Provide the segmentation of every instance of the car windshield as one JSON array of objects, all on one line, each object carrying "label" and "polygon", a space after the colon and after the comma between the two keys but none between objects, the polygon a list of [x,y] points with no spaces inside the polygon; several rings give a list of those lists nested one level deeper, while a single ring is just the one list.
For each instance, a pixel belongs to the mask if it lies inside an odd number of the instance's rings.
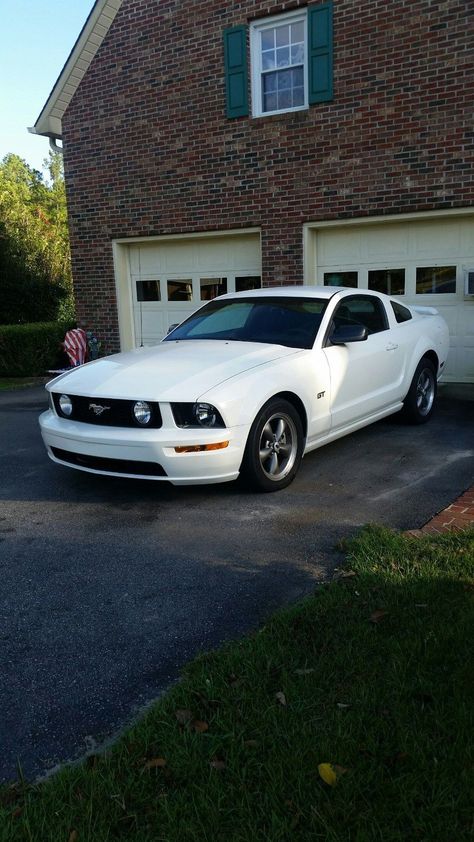
[{"label": "car windshield", "polygon": [[164,341],[187,340],[219,340],[253,342],[274,344],[297,348],[308,349],[312,347],[327,303],[325,299],[295,297],[254,297],[222,300],[215,299],[192,315],[168,335]]}]

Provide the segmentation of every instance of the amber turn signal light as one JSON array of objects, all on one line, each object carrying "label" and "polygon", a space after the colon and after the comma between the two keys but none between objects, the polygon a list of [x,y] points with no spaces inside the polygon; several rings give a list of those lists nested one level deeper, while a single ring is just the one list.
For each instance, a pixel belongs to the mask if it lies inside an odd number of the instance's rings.
[{"label": "amber turn signal light", "polygon": [[205,451],[212,451],[226,448],[229,444],[229,441],[225,441],[221,442],[209,444],[194,445],[178,446],[174,448],[176,453],[185,453]]}]

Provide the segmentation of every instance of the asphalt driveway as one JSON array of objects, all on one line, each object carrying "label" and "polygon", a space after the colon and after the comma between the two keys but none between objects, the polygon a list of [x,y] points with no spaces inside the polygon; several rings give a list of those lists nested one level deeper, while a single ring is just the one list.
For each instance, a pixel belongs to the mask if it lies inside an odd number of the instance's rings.
[{"label": "asphalt driveway", "polygon": [[0,394],[0,781],[16,778],[18,762],[27,778],[43,772],[58,762],[73,758],[130,721],[136,712],[177,678],[181,666],[195,654],[256,627],[276,608],[309,592],[340,560],[335,544],[370,520],[403,529],[419,527],[472,484],[474,475],[474,387],[446,387],[441,392],[438,412],[428,426],[413,428],[390,418],[308,455],[294,484],[276,495],[251,494],[238,484],[175,489],[165,484],[102,478],[62,468],[46,459],[36,418],[47,403],[42,388]]}]

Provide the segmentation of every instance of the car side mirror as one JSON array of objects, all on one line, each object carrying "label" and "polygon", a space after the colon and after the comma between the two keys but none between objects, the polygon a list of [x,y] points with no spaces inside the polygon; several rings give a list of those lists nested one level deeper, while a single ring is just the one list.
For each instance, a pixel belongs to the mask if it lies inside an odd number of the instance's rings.
[{"label": "car side mirror", "polygon": [[366,327],[362,325],[341,325],[334,330],[334,331],[330,336],[330,342],[334,345],[343,345],[354,342],[366,341],[368,335],[368,331]]},{"label": "car side mirror", "polygon": [[179,326],[179,323],[174,323],[169,326],[167,331],[167,335],[171,332],[177,327]]}]

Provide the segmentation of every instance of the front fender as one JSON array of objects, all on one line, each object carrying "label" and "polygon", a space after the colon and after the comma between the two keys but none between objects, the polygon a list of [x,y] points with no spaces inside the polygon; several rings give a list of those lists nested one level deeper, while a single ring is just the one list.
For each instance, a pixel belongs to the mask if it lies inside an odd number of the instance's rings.
[{"label": "front fender", "polygon": [[[237,375],[200,396],[199,400],[215,405],[221,413],[226,426],[250,426],[262,406],[276,394],[287,393],[296,395],[302,403],[305,411],[309,437],[313,432],[316,400],[320,416],[327,419],[321,423],[322,428],[327,429],[329,422],[329,395],[330,389],[328,365],[321,351],[303,350],[300,353],[270,362],[257,368]],[[317,399],[322,392],[327,398],[327,402]]]}]

